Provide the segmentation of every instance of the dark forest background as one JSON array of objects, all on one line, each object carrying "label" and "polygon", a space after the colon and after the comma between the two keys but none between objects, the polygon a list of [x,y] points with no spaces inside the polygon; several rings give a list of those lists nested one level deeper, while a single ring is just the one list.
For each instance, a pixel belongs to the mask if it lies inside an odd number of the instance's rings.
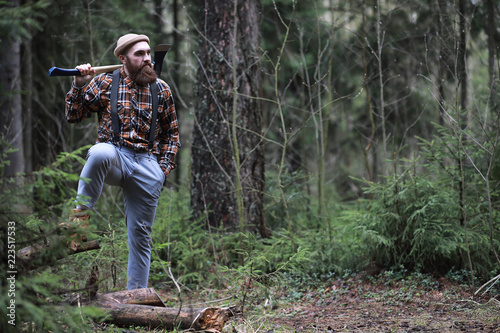
[{"label": "dark forest background", "polygon": [[[152,44],[171,43],[161,77],[172,87],[178,113],[182,146],[176,159],[178,168],[170,174],[161,199],[153,232],[154,258],[151,276],[151,286],[172,286],[174,278],[187,286],[227,286],[237,281],[306,281],[362,271],[379,272],[395,270],[441,276],[459,276],[474,289],[499,274],[500,216],[499,80],[500,4],[493,0],[349,0],[299,1],[285,0],[216,1],[144,0],[135,2],[114,0],[44,0],[38,1],[0,0],[0,145],[2,249],[7,250],[7,221],[15,221],[17,250],[34,243],[67,218],[74,201],[76,184],[88,147],[96,140],[97,118],[75,125],[64,122],[64,98],[73,78],[47,76],[52,65],[69,69],[86,62],[99,66],[119,63],[112,53],[119,37],[128,32],[148,34]],[[100,290],[123,289],[126,282],[126,238],[121,193],[116,188],[106,188],[92,217],[92,227],[103,248],[95,255],[82,253],[63,260],[63,264],[32,270],[18,275],[19,303],[37,314],[29,320],[39,325],[48,325],[44,308],[32,307],[46,297],[84,288],[89,267],[100,266]]]}]

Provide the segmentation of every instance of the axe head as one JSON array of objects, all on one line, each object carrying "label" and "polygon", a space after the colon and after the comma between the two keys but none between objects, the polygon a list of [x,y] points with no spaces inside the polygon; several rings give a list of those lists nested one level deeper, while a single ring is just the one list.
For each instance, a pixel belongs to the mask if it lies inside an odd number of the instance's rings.
[{"label": "axe head", "polygon": [[163,61],[165,56],[169,50],[170,49],[170,45],[166,44],[159,44],[154,47],[154,69],[159,78],[160,75],[162,70]]}]

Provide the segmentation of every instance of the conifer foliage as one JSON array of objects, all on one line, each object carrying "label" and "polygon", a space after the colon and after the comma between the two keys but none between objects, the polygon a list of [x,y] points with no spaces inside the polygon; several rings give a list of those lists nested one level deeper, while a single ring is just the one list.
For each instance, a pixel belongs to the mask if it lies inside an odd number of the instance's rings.
[{"label": "conifer foliage", "polygon": [[[47,71],[52,66],[72,68],[79,64],[108,65],[118,63],[112,52],[117,38],[127,32],[148,34],[152,44],[172,44],[161,75],[172,89],[178,113],[182,146],[161,197],[152,234],[153,254],[150,286],[176,292],[177,302],[185,305],[190,293],[204,284],[237,295],[243,309],[250,303],[270,299],[271,285],[311,287],[317,282],[345,276],[354,271],[389,271],[425,273],[437,278],[458,271],[473,289],[488,281],[495,287],[500,265],[500,173],[498,59],[500,5],[495,1],[402,0],[302,1],[277,0],[225,1],[75,1],[63,0],[29,2],[0,0],[0,38],[2,45],[0,91],[0,250],[3,258],[24,247],[46,242],[74,207],[76,183],[88,148],[96,141],[96,118],[73,126],[64,121],[64,99],[72,78],[48,78]],[[72,300],[78,303],[92,268],[98,270],[98,292],[124,289],[126,283],[127,239],[121,192],[106,186],[92,215],[89,240],[99,240],[99,251],[66,256],[46,252],[35,268],[9,267],[8,258],[0,262],[0,269],[16,278],[1,281],[0,305],[2,318],[7,318],[9,303],[15,302],[15,325],[6,328],[34,332],[89,331],[102,321],[102,313],[66,305]]]}]

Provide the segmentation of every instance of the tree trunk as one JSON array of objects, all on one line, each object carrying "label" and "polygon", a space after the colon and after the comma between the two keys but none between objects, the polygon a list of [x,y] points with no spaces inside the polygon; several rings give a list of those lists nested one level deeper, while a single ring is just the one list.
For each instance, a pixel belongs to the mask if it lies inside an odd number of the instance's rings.
[{"label": "tree trunk", "polygon": [[[0,176],[3,180],[0,192],[7,198],[6,202],[2,202],[2,207],[0,215],[0,221],[19,219],[19,214],[26,215],[32,212],[26,200],[27,193],[24,185],[25,177],[24,135],[27,130],[23,125],[24,112],[22,108],[21,89],[21,68],[20,43],[15,36],[8,34],[0,38],[0,69],[2,73],[0,77]],[[9,0],[5,6],[16,7],[20,6],[19,0]]]},{"label": "tree trunk", "polygon": [[[9,177],[24,172],[24,167],[23,134],[21,100],[20,59],[20,43],[8,34],[7,36],[1,38],[0,66],[2,73],[0,76],[0,134],[2,139],[16,151],[10,153],[5,157],[11,163],[4,166],[4,172],[3,176]],[[10,0],[7,5],[13,7],[19,7],[19,0]],[[5,149],[2,143],[2,150]]]},{"label": "tree trunk", "polygon": [[497,101],[498,99],[496,95],[497,87],[496,78],[497,80],[497,74],[495,66],[495,60],[497,56],[495,37],[496,33],[495,14],[495,8],[493,0],[487,0],[486,3],[487,20],[488,22],[487,26],[488,44],[488,67],[490,82],[490,105],[493,110],[497,108]]},{"label": "tree trunk", "polygon": [[[216,227],[220,225],[236,228],[242,223],[259,228],[262,234],[267,234],[267,229],[264,224],[263,203],[264,175],[264,161],[262,137],[262,111],[258,100],[260,89],[259,64],[258,50],[260,45],[259,24],[260,0],[240,1],[237,5],[237,14],[235,18],[233,0],[206,0],[199,8],[200,30],[202,34],[199,45],[199,67],[197,75],[196,106],[192,153],[192,165],[193,181],[191,187],[191,204],[196,217],[207,216],[209,224]],[[244,210],[238,210],[238,200],[243,203]]]},{"label": "tree trunk", "polygon": [[[22,112],[24,128],[23,135],[24,165],[24,172],[29,176],[33,170],[33,151],[32,147],[33,137],[32,133],[33,125],[33,106],[32,98],[22,98]],[[22,74],[23,90],[27,92],[31,97],[33,93],[33,58],[32,41],[28,38],[24,38],[23,43],[21,60],[22,68],[21,70]]]},{"label": "tree trunk", "polygon": [[463,128],[467,127],[468,118],[467,115],[467,85],[466,52],[466,42],[467,44],[466,35],[466,7],[465,0],[459,0],[459,40],[457,53],[458,65],[458,73],[460,88],[460,107],[462,112],[464,112],[462,121],[461,126]]},{"label": "tree trunk", "polygon": [[[180,91],[184,91],[182,84],[184,81],[184,77],[181,78],[179,65],[185,60],[180,57],[181,40],[181,36],[178,31],[181,29],[179,19],[179,7],[178,0],[173,0],[171,4],[171,12],[173,25],[172,38],[173,49],[172,52],[173,64],[175,64],[175,68],[169,72],[172,78],[173,83],[176,88]],[[177,158],[176,161],[178,170],[173,174],[175,184],[181,184],[181,174],[180,170],[184,167],[183,165],[183,161],[181,158]],[[178,104],[176,105],[178,114],[179,114],[179,109]],[[179,123],[182,120],[178,119]],[[182,125],[180,125],[182,130]]]},{"label": "tree trunk", "polygon": [[446,74],[448,70],[448,63],[447,40],[445,36],[447,36],[446,30],[450,25],[446,8],[446,4],[440,0],[436,0],[437,4],[438,16],[439,20],[437,28],[439,40],[439,48],[438,71],[437,79],[438,91],[439,94],[438,97],[440,115],[439,120],[439,124],[443,126],[444,116],[444,111],[446,108],[445,84],[447,79]]}]

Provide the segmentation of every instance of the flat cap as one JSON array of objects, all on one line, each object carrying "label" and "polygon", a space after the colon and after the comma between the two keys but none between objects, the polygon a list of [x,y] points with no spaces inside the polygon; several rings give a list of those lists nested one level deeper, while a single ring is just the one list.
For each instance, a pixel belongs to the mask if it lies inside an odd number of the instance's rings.
[{"label": "flat cap", "polygon": [[117,58],[118,57],[124,53],[129,47],[138,42],[143,41],[147,42],[149,45],[150,41],[149,38],[145,35],[140,35],[131,33],[129,34],[124,35],[118,39],[116,49],[115,47],[114,54]]}]

